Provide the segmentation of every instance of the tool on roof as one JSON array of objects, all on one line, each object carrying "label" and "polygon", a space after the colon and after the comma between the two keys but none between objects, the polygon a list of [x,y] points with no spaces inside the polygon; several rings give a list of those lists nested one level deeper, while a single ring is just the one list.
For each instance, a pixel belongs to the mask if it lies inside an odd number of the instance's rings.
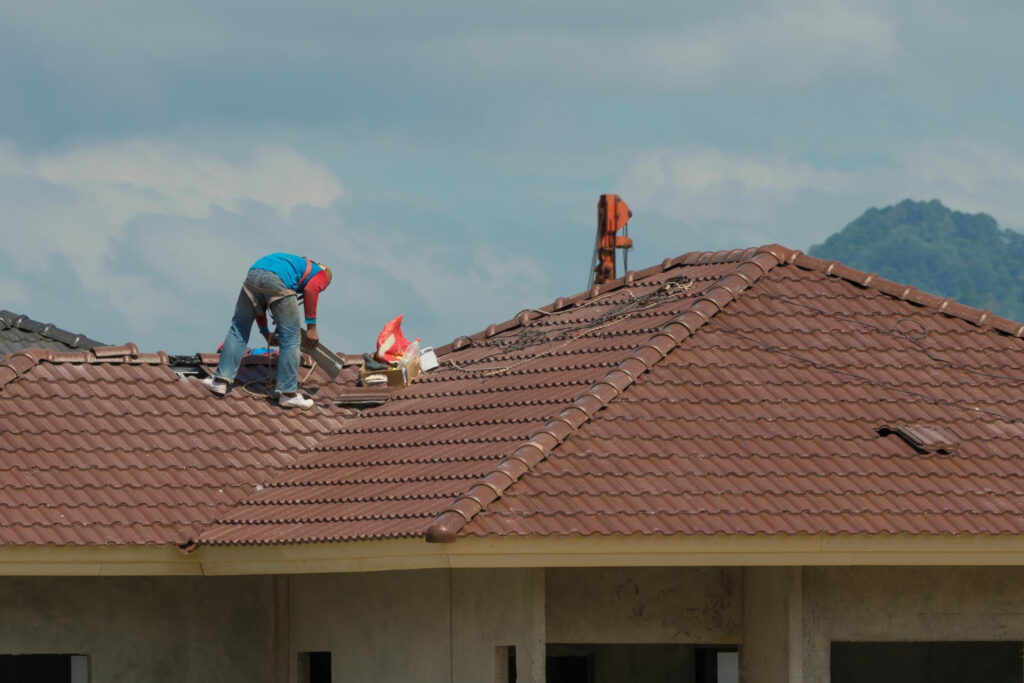
[{"label": "tool on roof", "polygon": [[301,330],[301,348],[310,355],[319,366],[332,380],[336,378],[340,371],[346,364],[346,360],[340,357],[327,347],[319,340],[314,343],[310,342],[306,335],[306,330]]},{"label": "tool on roof", "polygon": [[[598,225],[588,289],[595,284],[602,284],[616,278],[616,249],[623,249],[623,270],[627,270],[627,254],[634,244],[628,236],[628,220],[633,215],[628,206],[617,194],[604,194],[598,200]],[[623,235],[615,234],[622,229]]]}]

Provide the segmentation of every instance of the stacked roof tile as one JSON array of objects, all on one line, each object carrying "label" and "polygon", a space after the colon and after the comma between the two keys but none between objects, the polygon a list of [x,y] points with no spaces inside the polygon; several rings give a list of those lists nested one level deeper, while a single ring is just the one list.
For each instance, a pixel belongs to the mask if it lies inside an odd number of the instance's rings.
[{"label": "stacked roof tile", "polygon": [[[200,538],[207,543],[276,543],[425,536],[432,541],[452,541],[460,535],[649,534],[975,534],[1024,532],[1024,397],[1024,325],[775,245],[747,251],[692,253],[520,316],[438,350],[443,364],[377,409],[365,411],[238,505]],[[898,435],[902,432],[943,437],[943,447],[925,452]]]},{"label": "stacked roof tile", "polygon": [[[14,545],[59,545],[192,544],[203,525],[211,522],[311,446],[334,431],[353,411],[335,406],[332,399],[342,388],[308,365],[303,368],[304,389],[318,400],[315,409],[289,414],[266,398],[269,361],[259,357],[245,359],[236,387],[225,397],[212,396],[197,380],[172,371],[171,359],[164,353],[142,354],[132,345],[71,352],[32,349],[13,353],[0,360],[0,421],[3,436],[0,463],[0,543]],[[196,361],[214,362],[216,355]]]},{"label": "stacked roof tile", "polygon": [[37,322],[24,315],[16,314],[6,310],[0,310],[0,357],[25,348],[36,348],[63,351],[92,348],[94,346],[102,346],[103,343],[91,339],[84,335],[72,333],[48,324]]}]

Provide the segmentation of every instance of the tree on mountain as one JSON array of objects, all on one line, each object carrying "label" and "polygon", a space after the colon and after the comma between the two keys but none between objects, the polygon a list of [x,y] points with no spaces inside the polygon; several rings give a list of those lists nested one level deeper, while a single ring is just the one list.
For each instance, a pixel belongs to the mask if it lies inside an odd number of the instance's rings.
[{"label": "tree on mountain", "polygon": [[1024,320],[1024,235],[999,227],[995,219],[985,213],[969,214],[951,210],[937,200],[924,202],[908,200],[880,209],[872,208],[821,244],[812,246],[808,253],[819,258],[839,260],[845,264],[902,283],[1016,320]]}]

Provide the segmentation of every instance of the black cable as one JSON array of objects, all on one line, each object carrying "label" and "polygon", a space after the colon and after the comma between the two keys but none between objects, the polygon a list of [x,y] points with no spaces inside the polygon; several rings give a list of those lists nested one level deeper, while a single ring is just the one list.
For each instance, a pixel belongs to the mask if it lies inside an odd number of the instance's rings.
[{"label": "black cable", "polygon": [[724,325],[719,319],[715,328],[731,333],[752,343],[758,348],[762,350],[775,353],[807,364],[825,371],[858,379],[868,384],[907,394],[931,403],[995,417],[1012,422],[1024,423],[1024,419],[1010,416],[997,412],[974,407],[970,407],[954,401],[936,398],[923,393],[904,388],[899,385],[886,382],[824,364],[819,362],[762,342],[739,331]]},{"label": "black cable", "polygon": [[614,307],[597,317],[577,325],[564,328],[554,337],[549,337],[548,333],[525,325],[513,338],[498,340],[495,351],[475,361],[482,362],[495,356],[547,343],[556,343],[569,338],[572,334],[600,326],[619,318],[625,318],[637,311],[650,309],[677,299],[692,288],[692,281],[687,278],[673,278],[655,289],[641,296],[633,298]]},{"label": "black cable", "polygon": [[[754,285],[760,289],[770,298],[815,312],[828,317],[864,326],[886,335],[905,340],[913,344],[931,360],[942,363],[965,372],[996,379],[1006,380],[1017,383],[1024,383],[1024,378],[985,372],[936,355],[924,346],[922,342],[928,336],[929,332],[921,322],[905,317],[901,317],[896,320],[893,326],[897,330],[887,329],[858,319],[827,311],[811,305],[772,292],[759,282]],[[920,336],[912,336],[906,333],[898,331],[899,325],[905,322],[917,325],[921,332]]]}]

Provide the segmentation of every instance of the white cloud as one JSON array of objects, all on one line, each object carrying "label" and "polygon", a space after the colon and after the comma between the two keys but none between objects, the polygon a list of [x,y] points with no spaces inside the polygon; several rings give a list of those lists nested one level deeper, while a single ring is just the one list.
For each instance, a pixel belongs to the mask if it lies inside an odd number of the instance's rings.
[{"label": "white cloud", "polygon": [[[342,348],[367,350],[383,322],[404,312],[412,333],[434,346],[514,314],[527,302],[537,303],[547,279],[540,265],[514,255],[493,253],[484,238],[447,225],[448,217],[405,204],[390,218],[381,214],[364,219],[371,224],[351,224],[344,216],[342,182],[323,165],[286,148],[263,148],[241,163],[161,141],[139,140],[75,149],[59,154],[25,155],[10,145],[0,146],[0,205],[4,206],[5,255],[14,268],[0,269],[0,300],[18,304],[29,315],[48,318],[102,340],[134,341],[146,349],[212,350],[222,338],[246,268],[261,255],[277,251],[305,254],[332,265],[336,283],[322,298],[323,334]],[[51,272],[65,263],[72,273]],[[438,240],[443,226],[449,242]],[[82,290],[65,297],[69,286]],[[93,328],[102,315],[102,329]]]},{"label": "white cloud", "polygon": [[1005,225],[1024,226],[1024,196],[1020,190],[1024,185],[1024,156],[1016,155],[1004,148],[989,147],[970,141],[948,140],[923,142],[901,156],[901,161],[907,176],[930,189],[934,196],[942,198],[945,203],[961,211],[990,213]]},{"label": "white cloud", "polygon": [[[836,196],[846,193],[856,180],[848,174],[832,169],[820,169],[804,161],[785,158],[759,157],[731,154],[719,150],[703,148],[691,150],[654,150],[639,156],[624,175],[619,184],[623,196],[637,209],[653,212],[694,225],[713,223],[718,225],[732,223],[739,229],[743,226],[757,226],[760,231],[773,229],[772,220],[783,220],[783,208],[794,204],[809,192]],[[750,235],[757,242],[757,235]]]},{"label": "white cloud", "polygon": [[[15,282],[6,281],[0,281],[0,308],[15,309],[16,306],[23,306],[26,302],[28,298],[24,287]],[[19,308],[11,312],[20,312]]]},{"label": "white cloud", "polygon": [[[4,243],[22,272],[8,272],[0,281],[1,288],[17,293],[16,283],[23,274],[47,267],[53,256],[64,257],[85,289],[116,293],[115,303],[124,315],[143,321],[158,317],[162,301],[174,296],[156,290],[152,278],[109,267],[115,245],[132,236],[140,247],[139,259],[153,274],[175,283],[179,293],[192,291],[196,280],[216,281],[234,260],[249,258],[233,233],[210,218],[216,210],[236,210],[250,201],[271,208],[279,224],[285,224],[291,212],[299,206],[325,207],[344,194],[340,182],[328,168],[285,147],[258,147],[249,159],[236,162],[161,140],[131,140],[102,145],[85,146],[58,153],[29,155],[19,153],[12,144],[0,145],[0,192],[4,192],[5,222],[11,226]],[[131,230],[145,230],[138,218],[148,216],[175,219],[167,229],[131,236]],[[231,279],[239,279],[237,267]]]},{"label": "white cloud", "polygon": [[1007,227],[1024,225],[1024,157],[974,143],[946,140],[922,142],[889,151],[878,163],[845,170],[782,156],[737,154],[711,148],[651,150],[637,156],[620,179],[621,193],[639,215],[659,215],[671,223],[697,232],[700,243],[692,248],[742,247],[776,240],[803,249],[837,231],[870,206],[885,206],[907,198],[922,200],[937,198],[954,210],[989,213]]},{"label": "white cloud", "polygon": [[66,152],[25,157],[18,155],[11,146],[0,148],[0,170],[10,174],[22,173],[58,185],[68,186],[89,197],[116,223],[138,213],[147,212],[196,217],[207,214],[212,204],[236,209],[240,201],[255,200],[273,207],[284,217],[298,205],[325,206],[342,195],[341,184],[324,164],[312,161],[285,147],[260,147],[254,151],[251,159],[238,164],[173,143],[150,140],[130,140],[107,144],[79,147]]}]

